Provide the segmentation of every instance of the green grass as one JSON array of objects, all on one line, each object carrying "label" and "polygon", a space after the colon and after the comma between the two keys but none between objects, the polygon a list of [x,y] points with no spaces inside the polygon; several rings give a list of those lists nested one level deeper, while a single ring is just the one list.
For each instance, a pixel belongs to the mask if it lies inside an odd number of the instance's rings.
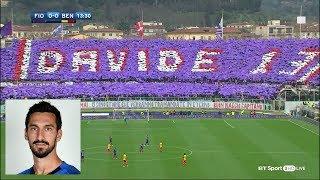
[{"label": "green grass", "polygon": [[[85,179],[102,178],[106,179],[117,178],[143,179],[147,178],[152,179],[158,178],[165,179],[182,178],[187,179],[226,178],[241,179],[245,178],[256,179],[319,179],[319,128],[302,122],[292,123],[286,120],[244,120],[226,119],[224,120],[175,120],[174,124],[172,120],[152,120],[148,123],[144,121],[129,121],[127,126],[123,121],[110,121],[96,120],[89,123],[82,121],[82,131],[81,141],[86,157],[81,166],[81,176],[69,176],[69,178],[78,179],[87,178]],[[259,171],[258,166],[270,166],[293,165],[306,168],[304,170],[292,172],[276,171]],[[114,144],[120,152],[119,160],[114,160],[104,151],[109,135],[113,137]],[[145,149],[143,154],[138,153],[138,145],[144,141],[146,134],[150,134],[151,146]],[[1,178],[16,178],[22,176],[4,176],[4,155],[1,153]],[[124,151],[128,156],[129,164],[127,168],[122,167],[121,156]],[[188,164],[185,168],[181,166],[181,157],[184,153],[188,153]],[[1,123],[1,152],[4,153],[4,123]],[[163,140],[165,150],[161,154],[158,150],[158,143]],[[67,176],[56,176],[53,178],[64,178]],[[38,179],[32,176],[27,176],[31,179]]]}]

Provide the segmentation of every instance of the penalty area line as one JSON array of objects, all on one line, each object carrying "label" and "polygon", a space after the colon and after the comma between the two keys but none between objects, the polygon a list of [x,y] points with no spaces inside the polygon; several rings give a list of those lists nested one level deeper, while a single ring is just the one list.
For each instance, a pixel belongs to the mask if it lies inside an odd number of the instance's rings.
[{"label": "penalty area line", "polygon": [[232,128],[236,128],[227,122],[226,121],[226,120],[223,121],[231,127]]},{"label": "penalty area line", "polygon": [[295,125],[300,127],[310,132],[319,136],[319,134],[313,131],[298,124],[290,120],[287,120],[293,124],[295,124]]}]

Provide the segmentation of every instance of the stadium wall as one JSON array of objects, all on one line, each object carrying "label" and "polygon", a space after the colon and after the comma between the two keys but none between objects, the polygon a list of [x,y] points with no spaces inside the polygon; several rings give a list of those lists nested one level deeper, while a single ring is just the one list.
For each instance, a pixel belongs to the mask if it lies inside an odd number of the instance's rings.
[{"label": "stadium wall", "polygon": [[317,108],[318,110],[319,105],[319,101],[286,101],[285,104],[285,108],[284,112],[287,114],[291,114],[289,113],[293,110],[297,110],[295,109],[305,106],[307,107],[309,103],[310,104],[315,104],[313,105],[314,107],[312,108]]}]

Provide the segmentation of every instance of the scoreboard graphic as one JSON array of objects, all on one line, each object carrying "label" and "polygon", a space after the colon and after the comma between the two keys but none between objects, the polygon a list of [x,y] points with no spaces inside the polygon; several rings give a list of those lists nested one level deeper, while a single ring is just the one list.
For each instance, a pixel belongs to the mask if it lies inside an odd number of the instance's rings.
[{"label": "scoreboard graphic", "polygon": [[77,12],[73,13],[67,12],[38,12],[34,13],[31,13],[31,23],[76,23],[77,20],[88,20],[92,19],[92,13],[90,12]]}]

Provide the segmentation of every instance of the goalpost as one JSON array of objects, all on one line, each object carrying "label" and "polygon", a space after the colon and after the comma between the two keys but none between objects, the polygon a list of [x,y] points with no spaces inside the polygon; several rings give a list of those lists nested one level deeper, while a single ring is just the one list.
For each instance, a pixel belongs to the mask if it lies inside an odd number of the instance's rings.
[{"label": "goalpost", "polygon": [[144,119],[148,121],[150,120],[150,116],[149,109],[113,109],[113,121],[118,120],[124,120],[122,119],[126,118],[130,120],[144,120]]}]

